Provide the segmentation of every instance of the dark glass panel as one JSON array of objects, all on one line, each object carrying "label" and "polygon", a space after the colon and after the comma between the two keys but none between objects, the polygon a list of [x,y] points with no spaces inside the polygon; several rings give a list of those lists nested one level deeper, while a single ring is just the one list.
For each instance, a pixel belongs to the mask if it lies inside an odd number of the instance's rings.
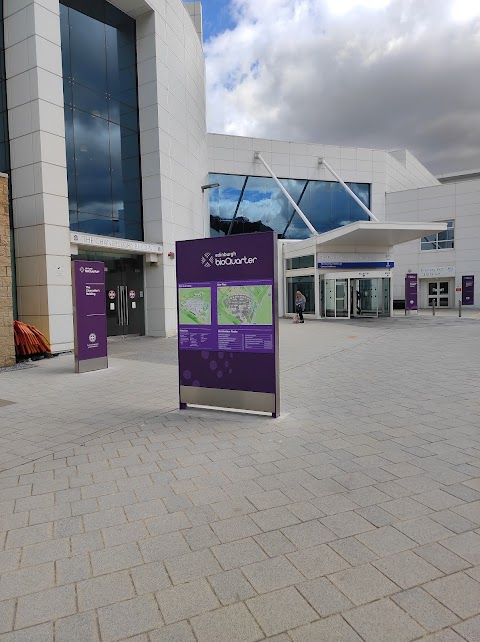
[{"label": "dark glass panel", "polygon": [[77,11],[70,10],[70,35],[72,79],[74,83],[79,83],[102,94],[107,93],[107,78],[105,36],[105,25],[98,20],[93,19]]},{"label": "dark glass panel", "polygon": [[108,122],[104,120],[78,110],[73,110],[74,118],[74,131],[76,152],[75,156],[78,210],[103,215],[107,214],[111,215],[112,209],[112,196],[110,172],[110,142]]},{"label": "dark glass panel", "polygon": [[301,208],[316,230],[320,233],[331,230],[332,206],[332,187],[333,183],[316,181],[310,181],[304,196],[301,202]]},{"label": "dark glass panel", "polygon": [[99,234],[122,236],[131,231],[136,239],[142,239],[142,213],[138,129],[135,20],[117,9],[104,0],[62,0],[62,51],[63,55],[67,164],[70,210],[77,212],[77,224],[73,218],[71,223],[79,230]]},{"label": "dark glass panel", "polygon": [[[302,219],[296,212],[272,178],[249,177],[231,233],[243,233],[268,229],[272,229],[290,239],[298,239],[310,237],[310,232]],[[367,220],[368,216],[340,184],[335,182],[280,179],[283,185],[320,234],[358,220]],[[226,234],[237,205],[245,177],[219,174],[211,174],[208,182],[221,184],[219,188],[210,190],[209,198],[211,221],[211,234],[216,236]],[[351,188],[369,208],[370,202],[370,185],[352,183]]]},{"label": "dark glass panel", "polygon": [[120,236],[120,237],[124,236],[129,239],[136,240],[142,240],[143,236],[142,235],[142,227],[140,223],[133,223],[125,221],[125,232],[121,234],[115,234],[115,236]]},{"label": "dark glass panel", "polygon": [[314,267],[315,263],[315,255],[308,255],[306,256],[296,257],[286,260],[286,270],[295,269],[302,269]]},{"label": "dark glass panel", "polygon": [[87,233],[95,234],[103,236],[113,236],[113,223],[112,219],[100,217],[91,217],[84,220],[80,220],[81,213],[79,211],[78,231],[82,232]]},{"label": "dark glass panel", "polygon": [[124,201],[123,218],[127,220],[134,221],[138,222],[141,218],[142,204],[140,200],[135,201]]},{"label": "dark glass panel", "polygon": [[108,119],[108,102],[106,94],[91,90],[77,83],[73,83],[73,106],[77,109],[87,112],[97,117]]}]

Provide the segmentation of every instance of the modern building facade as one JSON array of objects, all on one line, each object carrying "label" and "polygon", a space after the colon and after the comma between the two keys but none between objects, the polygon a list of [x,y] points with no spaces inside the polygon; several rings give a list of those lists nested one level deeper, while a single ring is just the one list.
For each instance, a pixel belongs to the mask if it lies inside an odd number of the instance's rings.
[{"label": "modern building facade", "polygon": [[[419,283],[419,305],[423,308],[434,306],[442,308],[456,307],[461,300],[466,305],[480,307],[480,179],[451,181],[435,186],[386,194],[386,220],[418,223],[434,221],[447,223],[448,231],[406,243],[395,248],[395,269],[393,279],[393,298],[401,303],[404,299],[404,275],[410,272],[418,275]],[[473,276],[473,301],[465,296],[465,279]]]},{"label": "modern building facade", "polygon": [[[176,333],[175,241],[275,229],[281,239],[284,298],[279,313],[289,313],[295,288],[307,291],[307,312],[317,317],[342,316],[342,279],[347,279],[348,316],[377,289],[376,309],[379,314],[390,312],[393,300],[403,300],[403,272],[455,265],[455,287],[465,271],[478,274],[472,231],[478,223],[478,181],[443,184],[406,150],[387,151],[225,136],[206,133],[205,78],[200,3],[163,0],[0,0],[3,26],[0,53],[0,170],[11,178],[10,212],[16,281],[16,315],[23,321],[34,324],[49,337],[54,352],[73,348],[71,261],[76,258],[102,260],[105,264],[107,289],[118,293],[113,310],[108,304],[108,334],[172,335]],[[349,254],[385,259],[387,276],[374,275],[375,283],[359,284],[354,272],[346,275],[321,266],[333,252]],[[382,224],[398,223],[396,235],[387,234],[369,244],[373,227],[369,212]],[[345,181],[355,198],[343,187],[321,159]],[[302,252],[311,242],[312,226],[318,234],[312,252]],[[135,306],[124,299],[126,291],[135,293]],[[334,313],[327,306],[328,296],[335,298]],[[449,294],[448,305],[454,305],[457,297]],[[332,238],[343,238],[344,245],[332,243]],[[362,245],[351,246],[360,233]],[[255,155],[259,152],[271,172]],[[420,241],[428,233],[436,239]]]},{"label": "modern building facade", "polygon": [[18,316],[48,334],[54,350],[71,349],[73,342],[71,279],[71,256],[106,260],[107,285],[130,287],[142,301],[142,317],[118,332],[141,331],[157,337],[176,332],[174,246],[175,240],[203,236],[208,204],[199,187],[206,182],[208,171],[205,108],[205,67],[197,16],[201,6],[194,2],[187,12],[181,0],[49,0],[3,0],[4,60],[5,64],[6,108],[0,130],[4,148],[3,171],[11,172],[13,229],[15,240]]}]

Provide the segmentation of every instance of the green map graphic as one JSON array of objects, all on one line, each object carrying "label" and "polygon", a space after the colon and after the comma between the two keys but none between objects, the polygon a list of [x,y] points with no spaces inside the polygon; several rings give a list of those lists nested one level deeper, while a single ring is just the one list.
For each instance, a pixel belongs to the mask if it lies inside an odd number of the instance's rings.
[{"label": "green map graphic", "polygon": [[198,288],[179,288],[179,321],[180,325],[211,325],[211,288]]},{"label": "green map graphic", "polygon": [[222,286],[217,289],[218,325],[271,325],[273,321],[272,316],[272,285],[267,285],[245,286]]}]

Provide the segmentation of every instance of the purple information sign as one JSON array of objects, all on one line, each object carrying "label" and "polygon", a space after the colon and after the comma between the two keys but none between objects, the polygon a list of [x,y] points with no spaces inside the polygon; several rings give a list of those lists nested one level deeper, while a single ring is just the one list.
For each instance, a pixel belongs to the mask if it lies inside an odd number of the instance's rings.
[{"label": "purple information sign", "polygon": [[469,275],[467,276],[462,276],[462,305],[474,305],[474,275]]},{"label": "purple information sign", "polygon": [[410,311],[414,311],[418,310],[418,274],[407,273],[405,277],[405,310]]},{"label": "purple information sign", "polygon": [[76,372],[81,373],[102,369],[108,367],[107,347],[107,333],[105,299],[105,281],[104,262],[74,261],[72,267],[74,292],[75,353]]},{"label": "purple information sign", "polygon": [[178,242],[176,247],[178,296],[178,335],[180,394],[181,407],[192,404],[254,410],[270,412],[276,417],[279,413],[278,342],[278,316],[276,310],[276,262],[277,239],[275,233],[260,233]]}]

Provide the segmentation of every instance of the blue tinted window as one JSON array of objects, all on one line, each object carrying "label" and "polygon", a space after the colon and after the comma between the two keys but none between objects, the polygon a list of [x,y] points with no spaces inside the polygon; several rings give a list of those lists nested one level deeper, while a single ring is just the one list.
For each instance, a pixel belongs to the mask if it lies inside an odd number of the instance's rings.
[{"label": "blue tinted window", "polygon": [[60,10],[64,85],[68,186],[71,229],[109,236],[125,237],[139,240],[143,239],[140,157],[138,126],[138,101],[136,67],[136,44],[135,21],[104,0],[61,0]]},{"label": "blue tinted window", "polygon": [[[209,190],[211,236],[273,230],[277,232],[281,238],[300,239],[309,237],[311,232],[272,178],[216,174],[210,174],[209,183],[219,183],[220,187]],[[289,179],[280,179],[282,184],[319,233],[326,232],[356,221],[368,220],[368,216],[350,195],[336,182]],[[351,189],[368,208],[370,205],[370,184],[348,183]]]}]

